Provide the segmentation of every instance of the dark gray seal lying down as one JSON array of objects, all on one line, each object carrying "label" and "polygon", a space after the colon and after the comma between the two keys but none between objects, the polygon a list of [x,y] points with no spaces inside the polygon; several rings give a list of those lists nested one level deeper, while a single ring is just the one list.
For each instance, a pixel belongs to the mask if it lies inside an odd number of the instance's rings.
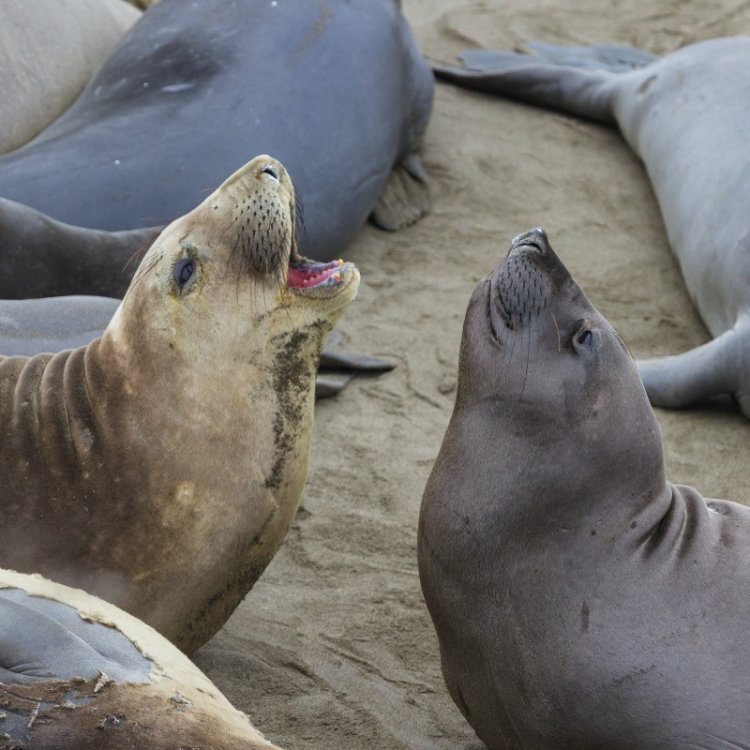
[{"label": "dark gray seal lying down", "polygon": [[631,355],[617,333],[591,304],[550,247],[541,229],[516,237],[505,260],[474,291],[465,317],[455,408],[423,497],[418,534],[419,571],[424,595],[439,638],[444,678],[452,698],[489,750],[623,750],[703,748],[707,750],[750,748],[750,508],[726,500],[706,500],[694,489],[666,481],[660,431]]},{"label": "dark gray seal lying down", "polygon": [[747,133],[750,116],[750,94],[747,71],[750,65],[750,37],[732,37],[692,44],[660,59],[630,48],[607,46],[578,49],[531,43],[533,55],[477,50],[462,55],[466,68],[436,67],[438,77],[471,87],[558,109],[600,121],[617,123],[629,144],[645,163],[661,209],[670,243],[678,259],[687,288],[714,339],[707,344],[680,355],[640,362],[639,369],[651,402],[656,406],[684,407],[715,394],[732,393],[746,416],[750,417],[750,218],[746,198],[750,193],[750,150]]},{"label": "dark gray seal lying down", "polygon": [[216,750],[280,750],[262,737],[245,715],[233,708],[212,682],[174,646],[147,625],[105,601],[44,578],[0,569],[0,748],[48,750],[130,750],[137,747],[158,750],[201,747]]},{"label": "dark gray seal lying down", "polygon": [[300,252],[314,259],[336,259],[373,211],[375,222],[391,230],[416,221],[430,206],[425,174],[417,153],[430,116],[434,80],[396,0],[285,0],[281,1],[161,0],[144,14],[73,105],[28,145],[0,159],[0,194],[72,225],[109,230],[162,226],[198,205],[215,185],[257,153],[274,153],[288,168],[304,207],[304,232],[300,233]]}]

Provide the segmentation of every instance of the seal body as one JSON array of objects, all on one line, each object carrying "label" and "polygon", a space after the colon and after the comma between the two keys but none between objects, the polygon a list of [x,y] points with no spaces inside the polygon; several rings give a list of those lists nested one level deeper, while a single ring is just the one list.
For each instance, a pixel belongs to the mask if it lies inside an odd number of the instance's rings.
[{"label": "seal body", "polygon": [[100,296],[122,297],[127,289],[139,260],[159,233],[159,228],[138,229],[114,232],[75,227],[55,220],[22,204],[0,198],[0,301],[51,296],[86,294]]},{"label": "seal body", "polygon": [[214,685],[179,650],[151,628],[116,607],[81,591],[57,584],[43,578],[0,569],[0,704],[2,708],[0,747],[45,750],[85,750],[142,747],[169,750],[179,747],[208,747],[218,750],[273,750],[277,747],[266,741],[243,714],[234,709]]},{"label": "seal body", "polygon": [[17,355],[28,356],[48,352],[52,353],[87,345],[102,334],[122,301],[116,299],[84,295],[17,300],[0,300],[0,351],[3,356]]},{"label": "seal body", "polygon": [[750,192],[750,159],[745,124],[750,114],[750,100],[746,72],[750,57],[750,37],[715,39],[691,45],[650,63],[641,51],[615,47],[569,48],[538,44],[528,45],[535,55],[476,50],[463,56],[468,69],[438,68],[438,74],[446,79],[606,122],[616,122],[629,144],[644,162],[660,206],[670,243],[679,261],[686,286],[714,340],[685,354],[640,363],[640,373],[653,404],[674,407],[685,406],[715,394],[732,393],[746,416],[750,416],[750,223],[743,198]]},{"label": "seal body", "polygon": [[249,0],[185,3],[181,0],[162,0],[145,13],[72,107],[25,148],[0,160],[0,194],[75,226],[114,230],[163,225],[194,207],[223,177],[240,167],[252,153],[276,153],[289,170],[304,208],[304,228],[299,237],[301,252],[315,258],[336,258],[375,208],[380,223],[392,229],[415,220],[427,209],[423,170],[415,153],[429,118],[433,88],[432,75],[395,0],[338,0],[321,4],[300,0],[260,3]]},{"label": "seal body", "polygon": [[546,235],[537,229],[516,239],[503,263],[476,287],[466,314],[459,365],[459,380],[455,409],[423,497],[418,534],[419,571],[425,599],[437,631],[446,685],[461,711],[490,750],[562,748],[617,750],[744,747],[750,745],[750,638],[745,624],[750,616],[750,509],[737,503],[704,499],[696,490],[666,482],[660,432],[630,353],[618,335],[590,303],[549,246]]},{"label": "seal body", "polygon": [[282,164],[264,155],[244,166],[194,210],[172,223],[149,248],[121,305],[101,337],[82,348],[37,356],[0,358],[0,469],[5,485],[0,500],[0,564],[81,587],[137,615],[187,652],[199,647],[222,625],[274,555],[296,510],[305,479],[314,400],[315,371],[326,336],[357,290],[359,275],[351,263],[310,263],[296,252],[294,189]]},{"label": "seal body", "polygon": [[138,20],[140,13],[119,0],[37,0],[32,3],[21,0],[5,0],[0,6],[0,92],[3,102],[0,118],[0,153],[11,151],[27,142],[51,123],[71,104],[118,44],[123,34]]}]

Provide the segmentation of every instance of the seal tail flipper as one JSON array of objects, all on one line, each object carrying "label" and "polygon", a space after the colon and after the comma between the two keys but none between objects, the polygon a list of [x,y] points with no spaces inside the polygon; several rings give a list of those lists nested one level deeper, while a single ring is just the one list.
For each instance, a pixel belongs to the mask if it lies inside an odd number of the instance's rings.
[{"label": "seal tail flipper", "polygon": [[371,221],[380,228],[389,231],[395,231],[415,223],[431,211],[431,198],[427,175],[419,156],[414,152],[392,170],[384,190],[370,216]]},{"label": "seal tail flipper", "polygon": [[737,400],[744,415],[750,418],[750,325],[740,329],[736,326],[712,341],[679,355],[640,361],[637,367],[650,401],[655,406],[670,408],[682,408],[696,403],[715,395],[730,394]]},{"label": "seal tail flipper", "polygon": [[533,54],[505,51],[479,50],[465,51],[460,57],[466,67],[435,65],[433,70],[437,78],[470,88],[497,94],[548,107],[601,122],[613,123],[613,87],[609,85],[618,74],[643,66],[655,59],[649,53],[633,48],[610,45],[599,45],[588,47],[564,47],[531,41],[528,46]]},{"label": "seal tail flipper", "polygon": [[[532,41],[523,45],[535,56],[554,64],[574,67],[609,71],[613,73],[622,73],[643,67],[655,61],[659,58],[650,52],[629,46],[606,44],[579,47],[575,46],[555,45],[538,41]],[[467,65],[469,64],[462,56]]]}]

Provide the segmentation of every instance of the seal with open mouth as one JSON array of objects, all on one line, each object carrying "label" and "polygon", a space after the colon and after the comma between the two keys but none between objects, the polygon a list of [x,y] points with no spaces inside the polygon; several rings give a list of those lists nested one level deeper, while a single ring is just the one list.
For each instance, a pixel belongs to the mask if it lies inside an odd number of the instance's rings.
[{"label": "seal with open mouth", "polygon": [[297,508],[306,474],[314,400],[315,372],[325,338],[356,292],[360,276],[351,262],[309,262],[296,251],[294,188],[282,164],[261,155],[231,176],[198,207],[166,228],[146,254],[122,303],[102,335],[86,347],[50,355],[0,358],[0,473],[4,484],[0,502],[0,565],[43,575],[100,596],[139,617],[188,652],[200,646],[222,625],[274,555]]},{"label": "seal with open mouth", "polygon": [[750,508],[724,500],[705,500],[696,490],[666,481],[660,432],[634,362],[622,340],[575,283],[539,229],[516,238],[505,261],[474,290],[465,319],[455,409],[423,497],[418,534],[419,571],[424,595],[438,635],[444,676],[453,700],[490,750],[576,748],[621,750],[750,747]]},{"label": "seal with open mouth", "polygon": [[47,750],[129,750],[136,747],[160,750],[201,747],[216,750],[280,750],[259,734],[244,714],[234,709],[212,682],[173,645],[141,621],[101,599],[43,578],[0,569],[0,748]]}]

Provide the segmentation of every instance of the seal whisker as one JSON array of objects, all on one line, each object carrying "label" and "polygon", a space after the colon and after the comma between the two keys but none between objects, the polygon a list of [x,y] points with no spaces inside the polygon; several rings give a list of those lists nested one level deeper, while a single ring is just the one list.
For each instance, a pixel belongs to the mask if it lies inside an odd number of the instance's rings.
[{"label": "seal whisker", "polygon": [[561,336],[559,326],[555,317],[554,313],[550,307],[549,312],[556,329],[558,344],[558,352],[562,351],[561,350]]}]

